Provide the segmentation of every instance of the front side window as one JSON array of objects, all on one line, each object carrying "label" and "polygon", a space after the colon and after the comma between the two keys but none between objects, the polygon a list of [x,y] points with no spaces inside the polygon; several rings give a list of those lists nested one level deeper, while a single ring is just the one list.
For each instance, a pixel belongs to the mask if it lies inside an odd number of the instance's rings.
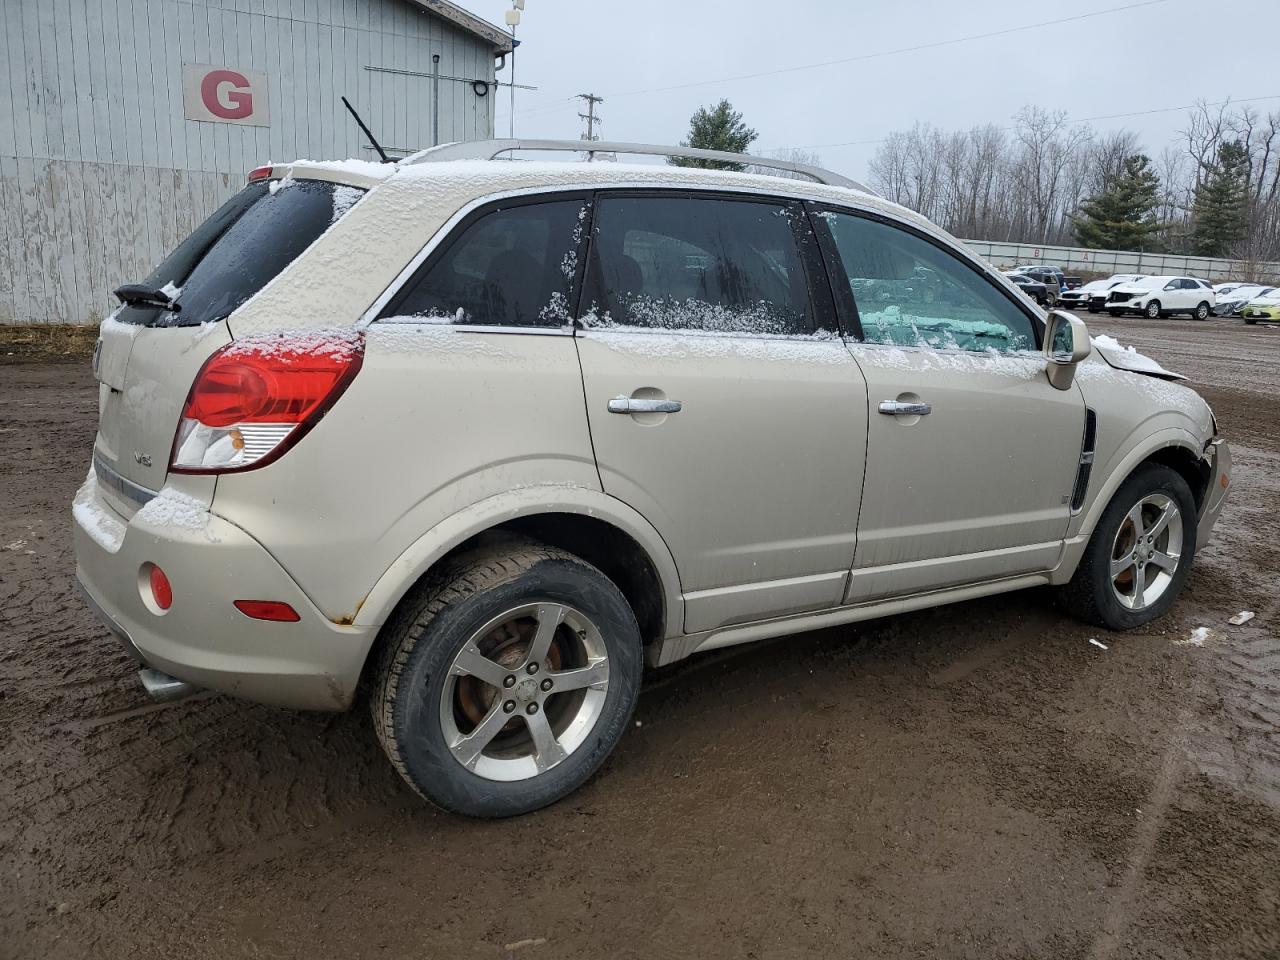
[{"label": "front side window", "polygon": [[461,228],[461,233],[408,282],[383,312],[383,317],[404,317],[439,323],[514,326],[561,326],[569,322],[569,298],[577,268],[577,247],[587,215],[586,200],[570,199],[493,208]]},{"label": "front side window", "polygon": [[584,301],[594,312],[590,322],[596,325],[689,330],[735,334],[806,335],[813,331],[814,317],[796,232],[809,229],[802,210],[791,204],[696,197],[608,196],[598,199],[587,292]]},{"label": "front side window", "polygon": [[857,307],[865,342],[907,346],[1007,352],[1037,347],[1033,321],[987,279],[952,254],[907,230],[861,216],[825,211],[817,216],[825,223]]}]

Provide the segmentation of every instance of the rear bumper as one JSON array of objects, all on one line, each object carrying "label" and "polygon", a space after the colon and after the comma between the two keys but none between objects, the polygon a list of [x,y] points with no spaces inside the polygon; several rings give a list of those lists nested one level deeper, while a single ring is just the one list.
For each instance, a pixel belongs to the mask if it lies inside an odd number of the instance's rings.
[{"label": "rear bumper", "polygon": [[[144,515],[127,522],[108,508],[94,489],[81,490],[73,523],[77,577],[95,613],[132,654],[144,664],[196,686],[270,704],[302,709],[345,710],[350,704],[376,628],[339,625],[327,620],[267,551],[244,530],[209,512],[196,523],[185,517],[181,525],[148,523]],[[144,579],[139,573],[146,562],[161,566],[173,586],[173,604],[167,612],[158,615],[143,601]],[[268,599],[288,602],[301,616],[296,624],[253,620],[232,606],[235,599]]]},{"label": "rear bumper", "polygon": [[1230,449],[1224,440],[1216,439],[1210,443],[1206,452],[1210,465],[1210,475],[1208,489],[1201,507],[1197,525],[1197,550],[1203,547],[1208,541],[1225,504],[1230,489],[1232,464]]}]

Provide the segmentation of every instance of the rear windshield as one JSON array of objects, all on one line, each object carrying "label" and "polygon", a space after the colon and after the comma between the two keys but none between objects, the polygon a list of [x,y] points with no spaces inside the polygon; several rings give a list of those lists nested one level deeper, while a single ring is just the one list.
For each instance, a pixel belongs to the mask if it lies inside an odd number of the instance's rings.
[{"label": "rear windshield", "polygon": [[176,311],[142,304],[124,306],[117,315],[119,321],[149,326],[191,326],[222,320],[272,280],[365,194],[361,189],[327,181],[286,179],[251,183],[227,201],[170,254],[143,282],[145,286],[166,290],[180,308]]}]

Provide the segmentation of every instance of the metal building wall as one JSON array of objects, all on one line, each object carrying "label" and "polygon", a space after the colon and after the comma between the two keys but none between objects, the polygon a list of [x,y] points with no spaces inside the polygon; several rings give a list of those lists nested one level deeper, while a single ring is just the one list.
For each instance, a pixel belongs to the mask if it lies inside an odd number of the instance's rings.
[{"label": "metal building wall", "polygon": [[[404,0],[0,0],[0,322],[80,322],[99,319],[115,305],[109,291],[121,283],[139,280],[202,219],[243,183],[247,170],[271,160],[377,158],[341,105],[340,95],[350,98],[383,144],[407,149],[431,145],[431,79],[366,68],[431,72],[431,55],[439,52],[441,75],[494,80],[494,54],[491,45]],[[268,74],[269,127],[185,120],[182,93],[183,63],[215,64]],[[494,96],[477,97],[468,83],[440,82],[441,142],[491,137]]]}]

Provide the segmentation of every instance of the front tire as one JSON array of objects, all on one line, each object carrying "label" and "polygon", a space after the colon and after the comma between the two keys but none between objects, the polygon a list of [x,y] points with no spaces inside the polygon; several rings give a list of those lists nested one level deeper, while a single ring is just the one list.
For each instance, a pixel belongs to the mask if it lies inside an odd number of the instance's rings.
[{"label": "front tire", "polygon": [[1161,315],[1161,306],[1159,300],[1153,300],[1149,302],[1144,311],[1145,315],[1148,319],[1158,319]]},{"label": "front tire", "polygon": [[1072,580],[1058,591],[1061,604],[1077,618],[1114,630],[1129,630],[1163,616],[1174,602],[1188,574],[1196,548],[1196,510],[1191,491],[1183,477],[1167,466],[1149,463],[1142,466],[1122,484],[1101,517]]},{"label": "front tire", "polygon": [[622,736],[637,701],[643,664],[640,634],[634,614],[619,589],[597,569],[565,551],[519,540],[471,556],[437,579],[416,588],[387,625],[377,689],[371,703],[377,733],[390,760],[407,783],[424,798],[447,810],[475,817],[506,817],[530,812],[561,799],[591,778]]}]

